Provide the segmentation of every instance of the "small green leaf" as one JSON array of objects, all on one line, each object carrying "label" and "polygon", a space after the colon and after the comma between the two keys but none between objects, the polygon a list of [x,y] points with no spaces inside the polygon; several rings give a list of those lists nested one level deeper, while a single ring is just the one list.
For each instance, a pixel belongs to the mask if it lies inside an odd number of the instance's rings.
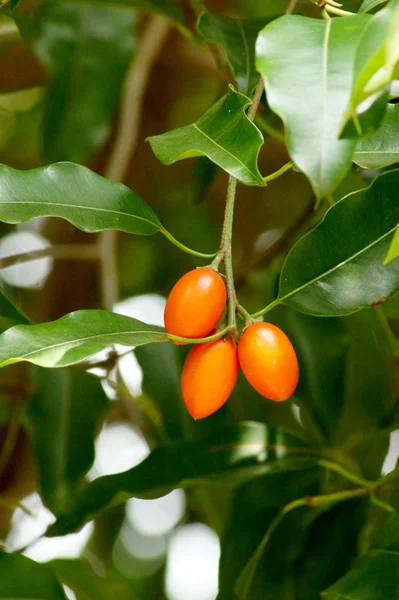
[{"label": "small green leaf", "polygon": [[21,309],[16,306],[11,299],[0,286],[0,332],[4,331],[10,327],[17,324],[29,324],[30,322],[29,318],[23,313]]},{"label": "small green leaf", "polygon": [[388,104],[384,118],[378,130],[373,134],[361,140],[358,144],[353,158],[354,162],[363,168],[370,169],[379,169],[393,164],[399,161],[399,104]]},{"label": "small green leaf", "polygon": [[146,324],[134,319],[110,312],[98,310],[81,310],[67,315],[55,321],[36,325],[19,325],[11,328],[0,335],[0,366],[25,361],[44,367],[65,367],[86,360],[98,352],[115,344],[120,344],[128,346],[138,346],[149,343],[168,341],[168,337],[161,328]]},{"label": "small green leaf", "polygon": [[[399,0],[391,0],[385,8],[373,15],[365,28],[356,53],[353,90],[342,120],[340,131],[344,130],[347,123],[352,120],[359,136],[366,134],[362,127],[361,116],[364,111],[368,112],[379,100],[382,95],[388,95],[388,88],[392,80],[396,78],[395,69],[399,59]],[[385,114],[380,112],[380,122]]]},{"label": "small green leaf", "polygon": [[202,440],[189,442],[174,442],[156,447],[148,457],[137,466],[123,473],[98,478],[87,486],[76,498],[67,512],[59,516],[55,524],[50,527],[46,535],[55,536],[69,533],[79,528],[96,514],[124,501],[130,497],[152,498],[161,496],[177,487],[188,487],[199,483],[210,482],[216,484],[238,482],[258,476],[265,472],[282,471],[316,464],[311,448],[307,447],[304,442],[281,430],[273,446],[277,443],[279,450],[278,457],[268,461],[268,429],[266,425],[253,422],[220,431]]},{"label": "small green leaf", "polygon": [[360,13],[364,13],[368,12],[372,10],[378,6],[386,2],[388,0],[364,0],[358,11]]},{"label": "small green leaf", "polygon": [[259,79],[255,66],[255,44],[258,33],[265,24],[265,20],[259,21],[232,19],[227,17],[219,16],[209,12],[205,12],[200,15],[197,25],[197,28],[200,34],[207,40],[217,44],[224,49],[233,72],[240,92],[249,95]]},{"label": "small green leaf", "polygon": [[269,24],[260,32],[256,46],[257,66],[264,78],[269,106],[284,120],[288,150],[295,164],[308,176],[319,199],[334,190],[349,170],[355,144],[354,140],[338,140],[338,132],[343,113],[349,101],[354,72],[354,61],[357,45],[365,26],[371,17],[364,15],[326,20],[318,20],[296,15],[289,15],[280,18]]},{"label": "small green leaf", "polygon": [[321,223],[298,241],[288,255],[281,274],[279,292],[279,301],[305,313],[321,316],[336,316],[348,314],[384,301],[399,289],[399,264],[395,261],[384,267],[383,262],[399,221],[399,208],[396,196],[399,183],[399,169],[383,174],[375,179],[369,188],[348,195],[329,209]]},{"label": "small green leaf", "polygon": [[35,374],[36,390],[28,405],[27,413],[28,425],[32,437],[38,473],[41,496],[45,505],[55,514],[66,508],[79,482],[92,465],[94,458],[94,440],[96,429],[109,406],[99,379],[82,371],[37,369]]},{"label": "small green leaf", "polygon": [[168,165],[185,158],[205,155],[230,174],[246,184],[264,186],[265,184],[257,166],[258,153],[263,142],[263,136],[256,126],[246,117],[245,110],[251,103],[250,99],[230,87],[227,95],[222,98],[195,123],[161,135],[151,136],[148,140],[157,158],[164,164]]},{"label": "small green leaf", "polygon": [[18,170],[4,165],[0,166],[0,220],[7,223],[20,223],[36,217],[54,216],[64,218],[80,229],[90,233],[110,229],[118,230],[141,235],[151,235],[161,230],[162,226],[152,209],[134,192],[122,184],[110,181],[82,166],[66,162],[25,171]]},{"label": "small green leaf", "polygon": [[4,600],[68,600],[60,584],[51,569],[45,565],[37,563],[30,559],[18,554],[8,554],[0,549],[0,597]]},{"label": "small green leaf", "polygon": [[126,71],[133,54],[134,44],[134,27],[137,17],[134,12],[123,7],[98,5],[92,6],[80,2],[58,3],[45,1],[40,3],[35,14],[35,36],[31,42],[36,53],[51,74],[46,96],[43,129],[44,154],[52,162],[62,160],[81,161],[94,152],[108,137],[113,115],[119,100]]},{"label": "small green leaf", "polygon": [[384,264],[387,264],[399,256],[399,231],[398,227],[397,227],[393,238],[387,254],[384,260]]}]

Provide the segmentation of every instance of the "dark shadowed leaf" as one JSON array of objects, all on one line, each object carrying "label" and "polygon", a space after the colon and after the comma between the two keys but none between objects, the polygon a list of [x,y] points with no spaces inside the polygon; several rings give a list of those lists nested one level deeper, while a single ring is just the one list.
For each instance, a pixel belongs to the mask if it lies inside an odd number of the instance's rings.
[{"label": "dark shadowed leaf", "polygon": [[77,484],[90,468],[94,459],[94,439],[97,427],[100,423],[108,407],[108,403],[99,380],[95,377],[82,371],[37,369],[35,373],[36,390],[27,408],[28,424],[32,439],[37,465],[41,496],[45,505],[55,514],[61,511],[67,504],[71,495],[75,493]]},{"label": "dark shadowed leaf", "polygon": [[149,343],[168,341],[167,336],[161,328],[143,323],[135,319],[106,311],[96,310],[81,310],[69,314],[56,321],[35,325],[19,325],[11,328],[0,335],[0,366],[25,361],[44,367],[64,367],[86,360],[98,352],[116,344],[120,344],[128,346],[138,346]]},{"label": "dark shadowed leaf", "polygon": [[323,600],[371,600],[396,600],[399,596],[399,512],[394,512],[388,517],[373,541],[369,551],[358,558],[353,567],[344,577],[322,593]]},{"label": "dark shadowed leaf", "polygon": [[225,51],[232,70],[235,76],[239,91],[250,96],[251,91],[258,81],[259,77],[255,67],[255,44],[258,33],[265,24],[265,20],[259,21],[233,19],[226,17],[216,15],[210,12],[204,12],[200,17],[197,24],[197,28],[201,35],[209,41],[217,44]]},{"label": "dark shadowed leaf", "polygon": [[353,159],[355,163],[363,168],[370,169],[379,169],[393,164],[399,161],[399,104],[388,104],[385,116],[377,132],[361,140],[357,146]]},{"label": "dark shadowed leaf", "polygon": [[169,165],[181,159],[204,155],[242,182],[247,184],[263,186],[265,184],[257,166],[258,153],[263,142],[263,136],[256,126],[249,120],[245,113],[246,107],[251,104],[250,99],[230,87],[227,95],[222,98],[195,123],[166,133],[148,138],[153,151],[159,160],[164,164]]},{"label": "dark shadowed leaf", "polygon": [[319,316],[335,316],[347,314],[383,301],[395,293],[399,287],[399,265],[397,261],[393,261],[387,265],[382,264],[399,221],[399,208],[396,197],[396,191],[399,185],[399,169],[384,174],[376,178],[369,188],[348,195],[329,209],[321,223],[297,242],[288,255],[281,274],[279,293],[280,301],[300,311]]},{"label": "dark shadowed leaf", "polygon": [[54,216],[64,218],[84,231],[93,233],[106,229],[114,229],[142,235],[151,235],[163,228],[152,209],[136,194],[124,185],[110,181],[82,166],[66,162],[27,171],[20,171],[4,165],[0,166],[0,220],[9,223],[20,223],[36,217]]},{"label": "dark shadowed leaf", "polygon": [[11,299],[0,286],[0,332],[4,331],[10,327],[17,324],[29,324],[30,322],[29,318],[23,313],[21,309],[16,306]]},{"label": "dark shadowed leaf", "polygon": [[50,71],[51,77],[46,96],[44,122],[44,154],[52,162],[63,160],[79,161],[87,157],[106,140],[119,99],[125,74],[134,49],[134,26],[137,19],[136,14],[127,8],[111,7],[102,4],[90,5],[83,2],[57,3],[51,1],[39,4],[35,14],[36,30],[33,47],[42,62]]},{"label": "dark shadowed leaf", "polygon": [[5,600],[68,600],[59,582],[51,569],[45,565],[37,563],[25,557],[18,554],[9,554],[0,550],[0,597]]},{"label": "dark shadowed leaf", "polygon": [[295,15],[288,15],[280,18],[269,24],[260,32],[256,46],[257,66],[264,77],[269,106],[284,120],[286,128],[286,138],[289,152],[294,162],[309,178],[318,198],[330,193],[340,182],[350,167],[355,142],[351,140],[338,140],[338,132],[343,113],[349,101],[354,72],[354,61],[357,44],[370,17],[363,15],[323,21]]},{"label": "dark shadowed leaf", "polygon": [[[49,529],[47,535],[54,536],[71,532],[79,528],[98,513],[131,497],[153,498],[158,497],[177,487],[186,487],[200,483],[212,482],[216,484],[234,483],[258,476],[264,472],[283,471],[316,464],[316,460],[312,456],[313,450],[300,439],[280,430],[272,448],[268,448],[268,429],[266,425],[252,422],[223,430],[209,437],[197,441],[169,443],[158,447],[139,465],[125,472],[115,475],[101,477],[91,483],[72,501],[69,509]],[[278,446],[278,459],[275,451]]]}]

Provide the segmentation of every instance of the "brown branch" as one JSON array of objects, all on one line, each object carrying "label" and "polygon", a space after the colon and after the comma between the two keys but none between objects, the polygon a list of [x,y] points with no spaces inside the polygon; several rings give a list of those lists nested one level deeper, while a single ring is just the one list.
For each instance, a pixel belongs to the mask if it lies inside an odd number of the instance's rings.
[{"label": "brown branch", "polygon": [[[137,53],[133,59],[127,74],[113,149],[108,163],[103,174],[109,179],[122,182],[125,178],[139,138],[140,127],[145,94],[152,69],[171,29],[171,24],[163,17],[157,15],[150,18],[142,36]],[[102,301],[104,308],[111,309],[118,298],[117,260],[117,231],[103,231],[99,237],[99,245],[101,257],[101,277]]]},{"label": "brown branch", "polygon": [[99,254],[98,247],[94,244],[61,244],[54,246],[8,256],[0,258],[0,269],[2,269],[46,257],[50,257],[55,259],[78,260],[99,260]]}]

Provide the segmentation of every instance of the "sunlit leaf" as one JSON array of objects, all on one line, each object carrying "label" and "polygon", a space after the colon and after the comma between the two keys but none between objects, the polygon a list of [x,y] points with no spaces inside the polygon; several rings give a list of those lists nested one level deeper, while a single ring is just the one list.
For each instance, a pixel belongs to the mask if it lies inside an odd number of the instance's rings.
[{"label": "sunlit leaf", "polygon": [[69,314],[56,321],[35,325],[18,325],[7,330],[0,337],[0,366],[25,361],[44,367],[65,367],[86,360],[98,352],[115,344],[120,344],[128,346],[138,346],[149,343],[167,341],[167,335],[158,327],[146,324],[134,319],[110,312],[98,310],[81,310]]},{"label": "sunlit leaf", "polygon": [[142,235],[151,235],[160,230],[162,226],[152,209],[133,191],[121,184],[109,181],[83,166],[65,162],[26,171],[18,170],[4,165],[0,166],[0,220],[9,223],[20,223],[36,217],[54,216],[64,218],[84,231],[93,233],[106,229],[114,229]]},{"label": "sunlit leaf", "polygon": [[386,2],[388,0],[364,0],[358,11],[359,13],[368,12],[372,10],[378,6]]},{"label": "sunlit leaf", "polygon": [[384,264],[388,264],[391,261],[398,257],[399,257],[399,230],[397,227],[395,234],[393,238],[387,254],[384,260]]},{"label": "sunlit leaf", "polygon": [[357,46],[365,26],[371,17],[364,15],[326,20],[318,20],[296,15],[289,15],[280,18],[269,24],[260,32],[256,46],[257,66],[264,78],[269,106],[284,120],[286,128],[286,139],[289,152],[294,162],[309,178],[318,198],[330,193],[341,181],[349,169],[355,145],[354,140],[339,140],[338,135],[341,119],[349,100],[354,73],[354,61]]},{"label": "sunlit leaf", "polygon": [[399,169],[383,174],[374,180],[369,188],[348,195],[329,209],[321,223],[298,241],[293,247],[286,260],[280,277],[279,300],[297,310],[319,316],[335,316],[347,314],[377,304],[393,295],[399,289],[399,265],[397,261],[393,261],[387,265],[382,265],[399,221],[399,206],[395,195],[399,185]]},{"label": "sunlit leaf", "polygon": [[168,165],[185,158],[204,155],[217,164],[226,171],[244,183],[252,185],[265,185],[257,165],[258,154],[263,141],[263,137],[259,130],[248,118],[245,113],[245,109],[251,102],[247,97],[230,87],[227,95],[222,98],[195,123],[163,134],[147,138],[155,154],[162,163]]}]

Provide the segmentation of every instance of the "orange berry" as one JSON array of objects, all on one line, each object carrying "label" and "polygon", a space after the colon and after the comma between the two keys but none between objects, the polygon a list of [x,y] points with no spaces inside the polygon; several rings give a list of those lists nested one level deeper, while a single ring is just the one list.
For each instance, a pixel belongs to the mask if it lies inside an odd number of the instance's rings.
[{"label": "orange berry", "polygon": [[282,401],[290,397],[294,392],[298,382],[299,370],[296,354],[291,342],[283,331],[270,323],[257,322],[250,325],[244,332],[239,341],[238,350],[240,366],[248,382],[262,395],[271,400]]},{"label": "orange berry", "polygon": [[194,338],[203,338],[216,326],[222,315],[226,305],[227,296],[225,283],[220,275],[209,267],[203,267],[188,272],[178,280],[170,293],[166,304],[164,317],[166,332],[183,337]]},{"label": "orange berry", "polygon": [[215,412],[226,402],[233,390],[238,376],[239,368],[237,346],[234,340],[221,338],[212,342],[195,345],[188,354],[184,364],[181,380],[181,389],[184,402],[188,411],[193,418],[200,419],[208,416]]}]

